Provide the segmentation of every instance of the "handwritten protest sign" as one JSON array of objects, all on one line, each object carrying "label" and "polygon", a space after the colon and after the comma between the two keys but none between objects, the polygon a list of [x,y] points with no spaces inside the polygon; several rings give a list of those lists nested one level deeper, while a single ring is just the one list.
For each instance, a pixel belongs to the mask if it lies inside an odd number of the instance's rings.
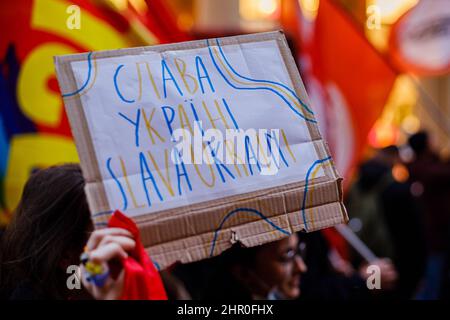
[{"label": "handwritten protest sign", "polygon": [[342,202],[341,179],[335,169],[326,144],[321,138],[308,98],[282,32],[272,32],[157,46],[136,48],[55,57],[57,75],[87,183],[86,192],[93,220],[97,227],[105,226],[110,214],[117,208],[136,221],[141,231],[143,243],[157,264],[162,268],[176,261],[189,262],[217,255],[237,241],[248,247],[276,240],[300,230],[310,231],[344,222],[347,218]]}]

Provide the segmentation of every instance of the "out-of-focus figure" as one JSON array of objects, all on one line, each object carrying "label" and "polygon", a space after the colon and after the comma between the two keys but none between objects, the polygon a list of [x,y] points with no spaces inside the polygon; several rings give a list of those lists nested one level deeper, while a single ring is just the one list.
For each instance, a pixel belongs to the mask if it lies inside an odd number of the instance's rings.
[{"label": "out-of-focus figure", "polygon": [[389,259],[385,258],[379,258],[371,261],[371,265],[377,266],[380,271],[380,288],[372,291],[367,285],[367,281],[370,274],[367,271],[368,263],[361,263],[358,268],[354,268],[349,261],[344,260],[321,231],[300,235],[301,243],[306,249],[303,255],[306,263],[308,267],[308,271],[302,276],[300,300],[364,300],[386,298],[390,297],[393,289],[397,283],[398,277],[395,267]]}]

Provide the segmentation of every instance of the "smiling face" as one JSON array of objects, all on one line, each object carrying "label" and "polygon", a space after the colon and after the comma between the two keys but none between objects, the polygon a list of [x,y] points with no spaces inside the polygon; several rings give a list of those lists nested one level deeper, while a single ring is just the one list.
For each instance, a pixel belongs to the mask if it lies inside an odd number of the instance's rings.
[{"label": "smiling face", "polygon": [[300,295],[300,281],[301,273],[306,272],[306,266],[301,258],[298,254],[298,236],[294,234],[284,239],[259,247],[257,252],[254,258],[254,262],[251,269],[241,275],[241,280],[245,281],[248,287],[252,293],[263,297],[267,297],[268,293],[272,290],[276,288],[288,299],[294,299]]}]

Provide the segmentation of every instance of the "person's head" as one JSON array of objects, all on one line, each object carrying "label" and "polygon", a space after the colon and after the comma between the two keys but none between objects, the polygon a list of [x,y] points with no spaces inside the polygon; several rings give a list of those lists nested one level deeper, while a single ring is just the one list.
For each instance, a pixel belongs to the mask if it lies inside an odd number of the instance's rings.
[{"label": "person's head", "polygon": [[10,291],[23,281],[27,281],[33,288],[46,296],[57,298],[66,298],[68,291],[66,285],[67,274],[66,270],[69,265],[78,265],[80,254],[92,228],[88,206],[84,190],[85,182],[80,167],[74,164],[69,164],[39,170],[31,175],[24,188],[21,199],[12,220],[8,226],[2,240],[2,262],[0,276],[0,281],[2,288]]},{"label": "person's head", "polygon": [[423,154],[429,151],[429,141],[427,132],[421,131],[409,137],[408,142],[409,146],[413,149],[414,153],[418,156]]},{"label": "person's head", "polygon": [[233,254],[233,261],[230,268],[233,275],[253,296],[266,297],[275,289],[282,290],[284,298],[292,299],[298,297],[300,293],[300,274],[306,271],[306,266],[301,258],[298,254],[298,236],[295,234],[278,241],[247,249],[241,248]]},{"label": "person's head", "polygon": [[391,167],[395,165],[399,160],[399,151],[397,146],[393,145],[389,145],[389,146],[383,148],[378,151],[376,158],[383,163],[389,167]]}]

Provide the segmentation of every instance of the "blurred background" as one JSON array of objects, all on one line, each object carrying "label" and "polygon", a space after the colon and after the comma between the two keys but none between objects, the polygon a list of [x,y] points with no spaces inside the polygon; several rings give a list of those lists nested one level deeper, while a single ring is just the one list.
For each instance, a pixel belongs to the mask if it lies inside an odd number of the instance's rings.
[{"label": "blurred background", "polygon": [[[411,165],[419,156],[407,139],[419,132],[427,132],[429,147],[438,163],[444,166],[436,169],[437,175],[446,180],[450,153],[450,4],[447,0],[166,0],[14,0],[0,3],[0,225],[6,226],[19,200],[24,183],[33,170],[62,162],[78,161],[77,155],[54,73],[53,55],[167,43],[282,29],[287,37],[320,125],[321,133],[328,142],[339,172],[345,179],[345,195],[348,200],[350,218],[359,204],[352,200],[352,191],[365,173],[379,178],[388,172],[394,183],[405,185],[410,195],[420,198],[428,188],[417,174],[411,175]],[[388,222],[391,234],[413,228],[406,223],[410,218],[408,211],[404,216],[397,214],[397,221]],[[353,231],[361,231],[361,223],[365,217],[350,222]],[[389,199],[404,208],[408,198]],[[334,246],[339,247],[340,240],[332,234],[327,234]],[[374,162],[383,164],[383,170],[377,172],[370,164]],[[447,190],[450,178],[439,185],[439,190]],[[448,202],[447,192],[433,202]],[[374,191],[379,193],[386,190],[384,185]],[[391,242],[402,241],[392,236]],[[444,216],[440,223],[449,223]],[[426,207],[429,199],[421,202]]]}]

